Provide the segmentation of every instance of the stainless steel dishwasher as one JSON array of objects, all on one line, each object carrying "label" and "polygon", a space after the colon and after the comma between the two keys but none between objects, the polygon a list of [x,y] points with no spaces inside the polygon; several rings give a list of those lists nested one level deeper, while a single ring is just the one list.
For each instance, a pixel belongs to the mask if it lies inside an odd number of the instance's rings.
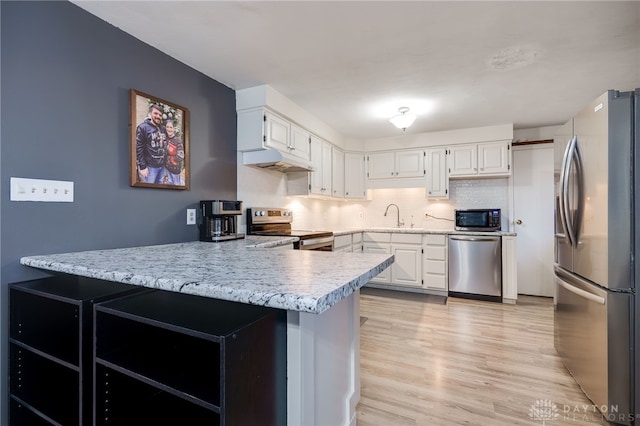
[{"label": "stainless steel dishwasher", "polygon": [[502,275],[501,236],[471,235],[449,235],[448,273],[449,296],[454,296],[496,301],[501,301],[502,291]]}]

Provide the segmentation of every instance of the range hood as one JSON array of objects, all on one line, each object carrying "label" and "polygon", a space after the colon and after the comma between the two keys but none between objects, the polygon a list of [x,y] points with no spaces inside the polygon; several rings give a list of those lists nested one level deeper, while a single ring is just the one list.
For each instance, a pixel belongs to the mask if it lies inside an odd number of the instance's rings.
[{"label": "range hood", "polygon": [[264,150],[243,152],[243,164],[249,166],[286,173],[293,172],[310,172],[314,170],[310,163],[284,155],[284,154],[276,150],[266,149],[268,150]]}]

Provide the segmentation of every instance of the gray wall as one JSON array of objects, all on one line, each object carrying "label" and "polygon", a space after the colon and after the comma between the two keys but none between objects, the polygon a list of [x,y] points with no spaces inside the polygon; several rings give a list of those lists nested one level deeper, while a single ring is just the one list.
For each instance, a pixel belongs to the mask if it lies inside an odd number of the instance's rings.
[{"label": "gray wall", "polygon": [[[19,265],[19,257],[28,255],[189,241],[197,239],[197,227],[186,225],[186,208],[195,207],[199,199],[236,199],[236,120],[234,91],[115,28],[68,2],[23,2],[1,1],[1,120],[0,143],[1,202],[0,219],[1,298],[0,311],[2,322],[2,377],[6,379],[7,300],[7,283],[41,276],[41,272]],[[186,191],[161,189],[135,188],[129,186],[129,91],[130,87],[188,108],[190,112],[191,189]],[[75,185],[75,203],[10,202],[9,198],[10,176],[72,181]],[[0,424],[6,424],[6,380],[0,382],[2,399]]]}]

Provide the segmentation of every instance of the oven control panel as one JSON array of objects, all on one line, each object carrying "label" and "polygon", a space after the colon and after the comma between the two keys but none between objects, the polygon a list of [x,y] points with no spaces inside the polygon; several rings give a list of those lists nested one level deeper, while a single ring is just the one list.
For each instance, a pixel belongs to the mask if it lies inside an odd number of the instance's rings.
[{"label": "oven control panel", "polygon": [[260,223],[291,223],[293,218],[293,214],[291,210],[287,209],[275,208],[247,208],[247,216],[251,223],[259,224]]}]

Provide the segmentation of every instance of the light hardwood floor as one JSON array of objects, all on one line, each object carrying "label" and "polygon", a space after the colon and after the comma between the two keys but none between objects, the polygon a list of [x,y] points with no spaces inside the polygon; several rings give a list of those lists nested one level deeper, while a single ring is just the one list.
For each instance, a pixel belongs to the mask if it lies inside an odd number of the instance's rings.
[{"label": "light hardwood floor", "polygon": [[443,305],[362,294],[361,299],[361,316],[368,318],[361,328],[361,399],[357,409],[357,425],[480,425],[484,426],[539,425],[555,426],[568,425],[608,424],[594,408],[562,364],[553,346],[553,299],[524,296],[519,296],[517,305],[451,298]]}]

